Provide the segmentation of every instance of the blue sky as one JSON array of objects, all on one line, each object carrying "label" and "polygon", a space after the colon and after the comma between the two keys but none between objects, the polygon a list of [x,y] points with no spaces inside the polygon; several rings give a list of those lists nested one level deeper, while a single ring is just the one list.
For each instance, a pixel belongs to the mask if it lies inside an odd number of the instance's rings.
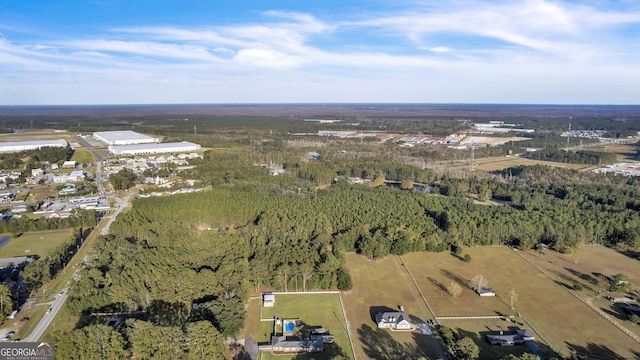
[{"label": "blue sky", "polygon": [[605,1],[497,0],[334,1],[270,0],[226,1],[198,0],[29,0],[0,0],[0,105],[176,103],[256,103],[339,102],[618,104],[640,104],[640,2],[636,0]]}]

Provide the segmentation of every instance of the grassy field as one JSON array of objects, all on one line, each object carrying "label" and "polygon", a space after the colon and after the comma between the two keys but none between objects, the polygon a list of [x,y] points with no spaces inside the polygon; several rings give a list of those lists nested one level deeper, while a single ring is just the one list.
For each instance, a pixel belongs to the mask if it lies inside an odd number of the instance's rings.
[{"label": "grassy field", "polygon": [[[486,334],[496,334],[501,330],[507,332],[514,330],[516,328],[532,330],[527,327],[519,324],[514,323],[509,320],[491,319],[485,319],[481,320],[445,320],[441,321],[442,325],[450,328],[456,330],[460,337],[471,337],[480,349],[479,360],[487,360],[500,359],[510,354],[517,355],[527,352],[531,352],[527,345],[521,345],[510,347],[504,347],[491,345],[486,339]],[[552,353],[550,349],[539,342],[535,342],[539,347],[541,352],[545,355]]]},{"label": "grassy field", "polygon": [[434,349],[433,338],[417,332],[394,332],[383,329],[377,329],[374,317],[377,312],[384,311],[396,311],[401,304],[414,323],[423,323],[432,318],[426,306],[422,301],[405,269],[397,256],[389,256],[380,260],[370,260],[363,256],[348,252],[346,256],[354,285],[352,290],[342,294],[347,317],[351,323],[350,327],[357,359],[381,359],[414,358],[422,354],[430,358],[437,358],[438,354]]},{"label": "grassy field", "polygon": [[[275,315],[282,319],[299,319],[305,324],[312,327],[325,327],[335,338],[335,344],[327,344],[323,353],[303,355],[273,355],[269,353],[263,353],[260,359],[329,359],[338,354],[342,354],[348,358],[353,358],[352,350],[346,330],[346,322],[342,314],[338,294],[276,294],[275,306],[271,308],[262,308],[262,319],[271,319]],[[259,299],[250,300],[249,311],[249,320],[252,324],[245,329],[245,336],[251,336],[257,342],[268,342],[273,328],[273,321],[260,321],[260,308],[261,304]]]},{"label": "grassy field", "polygon": [[[471,256],[471,263],[466,263],[447,253],[415,253],[402,256],[437,316],[478,315],[489,315],[499,313],[519,313],[530,321],[552,345],[564,355],[568,355],[570,349],[607,358],[632,358],[640,354],[640,345],[634,341],[520,257],[512,250],[506,247],[479,247],[464,250]],[[453,298],[442,291],[441,285],[454,281],[465,285],[475,274],[482,274],[489,282],[489,286],[495,290],[497,296],[491,299],[481,298],[466,288],[458,298]],[[509,298],[507,294],[511,289],[515,289],[518,295],[513,312],[509,307]]]},{"label": "grassy field", "polygon": [[90,163],[94,161],[95,159],[93,155],[89,150],[83,149],[75,149],[73,155],[70,160],[75,161],[79,163]]},{"label": "grassy field", "polygon": [[[24,233],[19,237],[12,239],[4,248],[0,249],[0,258],[22,256],[33,256],[37,255],[41,257],[47,256],[48,252],[60,245],[70,237],[70,229],[63,229],[61,230],[43,231]],[[11,236],[11,234],[0,234],[1,236]]]},{"label": "grassy field", "polygon": [[552,251],[545,251],[543,256],[539,252],[531,251],[525,253],[528,259],[547,271],[557,280],[563,282],[566,286],[570,287],[577,283],[584,287],[580,294],[583,298],[587,299],[607,313],[618,319],[620,324],[626,327],[640,337],[640,326],[627,321],[627,314],[618,306],[603,298],[606,295],[621,296],[625,294],[610,294],[606,292],[597,297],[597,276],[601,274],[608,276],[623,273],[627,275],[631,283],[638,287],[640,283],[640,262],[607,247],[582,247],[572,254],[563,254]]}]

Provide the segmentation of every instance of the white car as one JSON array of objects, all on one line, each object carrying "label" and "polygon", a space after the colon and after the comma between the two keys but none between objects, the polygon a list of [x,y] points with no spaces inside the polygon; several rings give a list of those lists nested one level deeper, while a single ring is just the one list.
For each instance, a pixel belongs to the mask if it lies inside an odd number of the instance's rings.
[{"label": "white car", "polygon": [[49,314],[52,310],[51,306],[46,312],[46,314]]}]

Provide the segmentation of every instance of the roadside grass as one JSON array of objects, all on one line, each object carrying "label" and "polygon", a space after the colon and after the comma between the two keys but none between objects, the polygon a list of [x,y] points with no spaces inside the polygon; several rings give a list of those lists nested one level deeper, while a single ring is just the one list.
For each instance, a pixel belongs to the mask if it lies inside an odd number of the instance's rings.
[{"label": "roadside grass", "polygon": [[[73,281],[73,274],[75,270],[81,268],[83,259],[89,252],[96,242],[99,237],[100,230],[108,220],[104,216],[99,225],[97,230],[92,231],[77,252],[63,270],[51,281],[39,289],[40,293],[44,287],[46,293],[53,294],[60,292],[65,286]],[[65,304],[58,312],[48,328],[46,329],[41,338],[49,338],[54,330],[59,330],[64,333],[72,331],[76,326],[80,319],[69,312]]]},{"label": "roadside grass", "polygon": [[[274,307],[262,309],[262,318],[271,318],[275,315],[282,319],[298,319],[308,326],[315,327],[325,327],[335,338],[335,344],[325,344],[325,352],[312,354],[280,355],[274,355],[270,353],[262,353],[261,359],[330,359],[337,354],[341,354],[348,358],[352,358],[352,350],[346,330],[346,322],[342,314],[338,294],[276,294]],[[259,316],[250,319],[254,322],[259,322],[259,332],[255,334],[255,342],[269,342],[273,327],[273,322],[259,321]]]},{"label": "roadside grass", "polygon": [[253,340],[257,342],[259,338],[258,335],[261,330],[259,321],[255,321],[252,319],[259,319],[260,315],[261,299],[257,298],[250,298],[247,303],[246,307],[247,313],[247,317],[245,322],[245,326],[239,335],[238,334],[239,338],[243,338],[252,337]]},{"label": "roadside grass", "polygon": [[40,304],[42,305],[37,305],[30,309],[26,309],[19,312],[15,319],[21,319],[24,317],[28,317],[31,319],[26,323],[19,329],[13,339],[22,339],[29,335],[34,329],[42,318],[44,317],[46,312],[49,307],[48,305]]},{"label": "roadside grass", "polygon": [[[610,358],[613,354],[623,358],[632,358],[638,354],[639,345],[606,320],[566,291],[507,247],[476,247],[463,250],[472,257],[471,263],[465,263],[448,253],[414,253],[403,256],[404,259],[437,316],[467,315],[472,305],[489,300],[477,311],[483,311],[479,315],[492,310],[494,314],[507,312],[507,314],[519,313],[530,321],[552,345],[564,355],[568,355],[570,349],[586,354]],[[463,299],[472,294],[469,290],[461,294],[459,299],[454,299],[450,296],[442,294],[440,287],[436,282],[451,280],[470,280],[475,274],[481,274],[489,281],[488,286],[494,289],[497,295],[495,299],[482,299],[476,295],[478,300],[465,304]],[[507,293],[514,288],[518,294],[514,311],[508,308],[509,300]],[[430,281],[430,277],[437,281]]]},{"label": "roadside grass", "polygon": [[[619,323],[640,337],[640,326],[629,321],[627,313],[618,306],[603,297],[610,295],[616,297],[621,297],[625,295],[621,293],[610,293],[606,291],[598,297],[598,276],[603,275],[607,277],[621,273],[626,274],[631,282],[637,289],[640,285],[640,263],[636,260],[607,247],[598,246],[594,247],[581,247],[572,254],[563,254],[549,250],[543,252],[529,251],[523,253],[528,259],[552,275],[557,280],[563,283],[568,287],[572,287],[576,284],[581,284],[582,290],[577,292],[581,297],[588,300],[606,313],[617,319]],[[638,294],[631,294],[637,298]]]},{"label": "roadside grass", "polygon": [[71,313],[65,305],[58,310],[55,317],[52,321],[48,328],[45,330],[40,339],[42,341],[53,341],[53,334],[56,332],[60,332],[66,334],[75,329],[80,319],[77,315]]},{"label": "roadside grass", "polygon": [[[501,359],[511,354],[518,356],[525,352],[533,353],[526,344],[507,347],[492,345],[486,339],[486,334],[496,334],[501,330],[505,332],[513,331],[516,328],[531,330],[526,326],[520,325],[509,320],[491,319],[483,319],[481,320],[442,320],[441,324],[456,331],[460,337],[470,337],[479,346],[480,350],[479,360],[485,360]],[[551,350],[538,339],[534,341],[546,358],[554,357],[554,355]]]},{"label": "roadside grass", "polygon": [[[350,328],[357,358],[362,359],[388,356],[389,358],[416,357],[423,355],[429,358],[438,358],[437,354],[433,347],[428,344],[431,338],[416,332],[394,332],[384,329],[378,329],[375,320],[375,314],[381,311],[398,311],[398,306],[402,305],[413,323],[424,323],[433,318],[415,290],[410,278],[397,256],[388,256],[383,259],[371,260],[363,256],[353,253],[346,253],[345,257],[353,280],[353,289],[343,293],[343,298],[346,314],[351,324]],[[387,353],[392,350],[397,352]]]},{"label": "roadside grass", "polygon": [[[0,249],[0,258],[23,256],[32,256],[36,255],[41,258],[46,256],[53,249],[59,246],[65,241],[69,239],[71,229],[62,229],[58,230],[29,232],[23,234],[17,238],[13,238],[4,248]],[[13,236],[9,233],[7,234],[0,234],[2,236]]]},{"label": "roadside grass", "polygon": [[95,161],[95,159],[93,155],[89,150],[82,148],[80,149],[75,149],[73,154],[70,160],[75,161],[79,163],[90,163],[94,161]]}]

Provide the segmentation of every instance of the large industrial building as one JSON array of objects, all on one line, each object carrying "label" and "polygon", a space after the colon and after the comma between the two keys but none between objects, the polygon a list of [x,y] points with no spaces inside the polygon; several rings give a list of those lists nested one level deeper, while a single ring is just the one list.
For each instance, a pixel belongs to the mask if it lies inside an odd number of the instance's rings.
[{"label": "large industrial building", "polygon": [[159,139],[142,134],[132,131],[116,131],[94,132],[93,135],[95,138],[109,145],[122,145],[143,144],[158,143],[161,141]]},{"label": "large industrial building", "polygon": [[200,145],[193,143],[184,141],[182,142],[152,144],[129,145],[119,146],[108,146],[108,151],[115,155],[139,155],[163,153],[169,153],[192,152],[201,149]]},{"label": "large industrial building", "polygon": [[43,147],[65,147],[68,145],[67,141],[61,139],[59,140],[39,140],[16,142],[4,142],[0,143],[0,152],[16,152],[39,149]]}]

